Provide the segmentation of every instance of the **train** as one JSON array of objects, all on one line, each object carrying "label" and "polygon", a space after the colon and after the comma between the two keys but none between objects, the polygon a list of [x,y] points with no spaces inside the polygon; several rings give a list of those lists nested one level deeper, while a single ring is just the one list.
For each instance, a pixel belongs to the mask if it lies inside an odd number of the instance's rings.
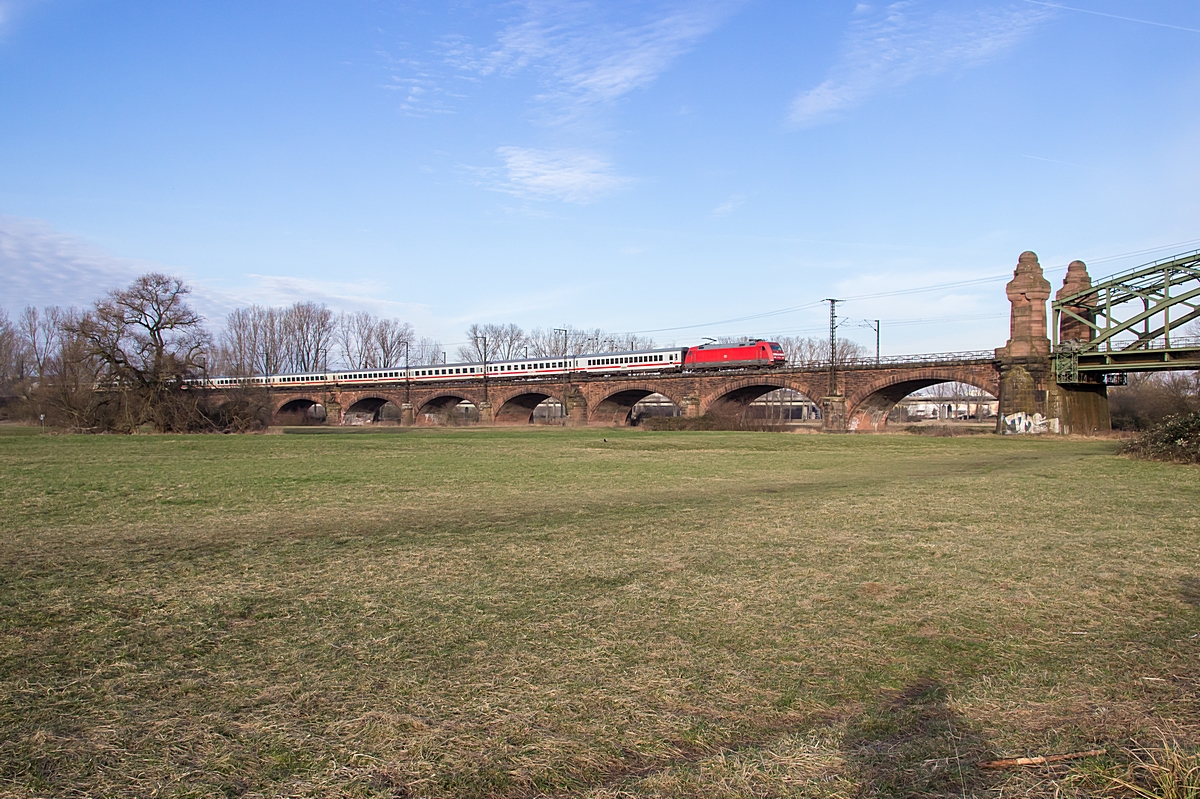
[{"label": "train", "polygon": [[212,388],[241,385],[258,385],[280,387],[376,385],[382,383],[422,383],[481,380],[488,376],[494,378],[549,378],[568,375],[594,375],[605,376],[644,373],[683,372],[729,369],[776,368],[786,364],[786,356],[780,343],[761,339],[748,339],[733,343],[709,343],[693,347],[676,347],[629,351],[497,360],[493,361],[434,364],[401,368],[392,367],[238,377],[214,377],[188,379],[187,384],[199,387]]}]

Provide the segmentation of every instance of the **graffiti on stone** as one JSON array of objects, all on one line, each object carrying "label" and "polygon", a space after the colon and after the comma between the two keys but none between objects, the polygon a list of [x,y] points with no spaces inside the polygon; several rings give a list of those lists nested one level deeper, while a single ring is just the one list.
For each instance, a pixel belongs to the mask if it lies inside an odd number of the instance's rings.
[{"label": "graffiti on stone", "polygon": [[1003,425],[1002,430],[1004,434],[1033,434],[1056,433],[1060,432],[1060,420],[1056,418],[1048,418],[1039,413],[1028,414],[1023,411],[1003,416],[1002,421]]}]

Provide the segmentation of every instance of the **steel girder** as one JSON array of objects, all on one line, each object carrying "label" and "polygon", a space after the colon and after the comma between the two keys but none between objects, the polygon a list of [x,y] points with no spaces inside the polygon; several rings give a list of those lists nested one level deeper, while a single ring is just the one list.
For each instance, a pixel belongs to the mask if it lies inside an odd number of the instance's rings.
[{"label": "steel girder", "polygon": [[[1176,331],[1200,317],[1200,249],[1134,268],[1054,301],[1052,332],[1056,378],[1059,383],[1087,382],[1088,373],[1159,370],[1200,368],[1200,339],[1179,336]],[[1092,335],[1088,341],[1059,341],[1060,324],[1066,318],[1086,325]]]}]

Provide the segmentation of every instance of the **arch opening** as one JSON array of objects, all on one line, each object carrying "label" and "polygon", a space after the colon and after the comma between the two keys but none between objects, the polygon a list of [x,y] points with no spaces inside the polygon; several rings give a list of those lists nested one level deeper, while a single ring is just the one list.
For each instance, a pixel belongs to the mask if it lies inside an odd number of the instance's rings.
[{"label": "arch opening", "polygon": [[427,400],[419,409],[417,418],[420,423],[432,425],[460,425],[479,421],[479,412],[477,406],[466,398],[456,395],[440,395]]},{"label": "arch opening", "polygon": [[748,422],[758,422],[774,426],[803,426],[820,427],[822,417],[819,405],[803,393],[790,388],[779,388],[761,395],[747,404],[743,413],[743,419]]},{"label": "arch opening", "polygon": [[882,431],[889,423],[919,425],[938,425],[955,424],[964,428],[988,426],[988,420],[994,420],[998,405],[997,399],[987,387],[953,378],[924,378],[899,382],[875,391],[860,402],[848,422],[848,429],[862,431]]},{"label": "arch opening", "polygon": [[531,420],[533,424],[561,425],[565,423],[566,417],[566,408],[559,399],[551,397],[538,404],[533,410]]},{"label": "arch opening", "polygon": [[765,421],[768,415],[783,416],[785,407],[787,414],[819,418],[819,410],[809,397],[801,392],[786,386],[759,383],[738,387],[716,398],[708,406],[705,412],[711,415],[745,422],[760,419]]},{"label": "arch opening", "polygon": [[291,400],[281,406],[276,413],[277,421],[281,424],[316,424],[323,423],[326,419],[327,414],[324,406],[312,399],[301,398]]},{"label": "arch opening", "polygon": [[351,405],[344,413],[342,424],[354,426],[377,423],[399,423],[401,419],[401,408],[390,400],[380,397],[367,397],[359,400]]},{"label": "arch opening", "polygon": [[637,425],[649,417],[664,417],[681,415],[677,404],[668,397],[648,389],[626,389],[610,395],[599,402],[594,410],[589,413],[589,417],[592,421],[620,425]]},{"label": "arch opening", "polygon": [[521,424],[529,424],[535,422],[534,414],[537,409],[549,400],[559,401],[544,392],[527,392],[510,398],[504,402],[496,412],[494,418],[496,423]]}]

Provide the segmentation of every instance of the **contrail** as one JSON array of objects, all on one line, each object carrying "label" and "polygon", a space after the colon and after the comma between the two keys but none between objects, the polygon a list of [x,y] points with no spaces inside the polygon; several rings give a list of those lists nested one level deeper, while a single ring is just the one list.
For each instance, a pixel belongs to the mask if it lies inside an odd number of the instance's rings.
[{"label": "contrail", "polygon": [[1037,0],[1025,0],[1026,2],[1056,9],[1067,10],[1120,20],[1190,32],[1200,33],[1200,29],[1196,29],[1168,24],[1116,15],[1097,11],[1066,6]]}]

